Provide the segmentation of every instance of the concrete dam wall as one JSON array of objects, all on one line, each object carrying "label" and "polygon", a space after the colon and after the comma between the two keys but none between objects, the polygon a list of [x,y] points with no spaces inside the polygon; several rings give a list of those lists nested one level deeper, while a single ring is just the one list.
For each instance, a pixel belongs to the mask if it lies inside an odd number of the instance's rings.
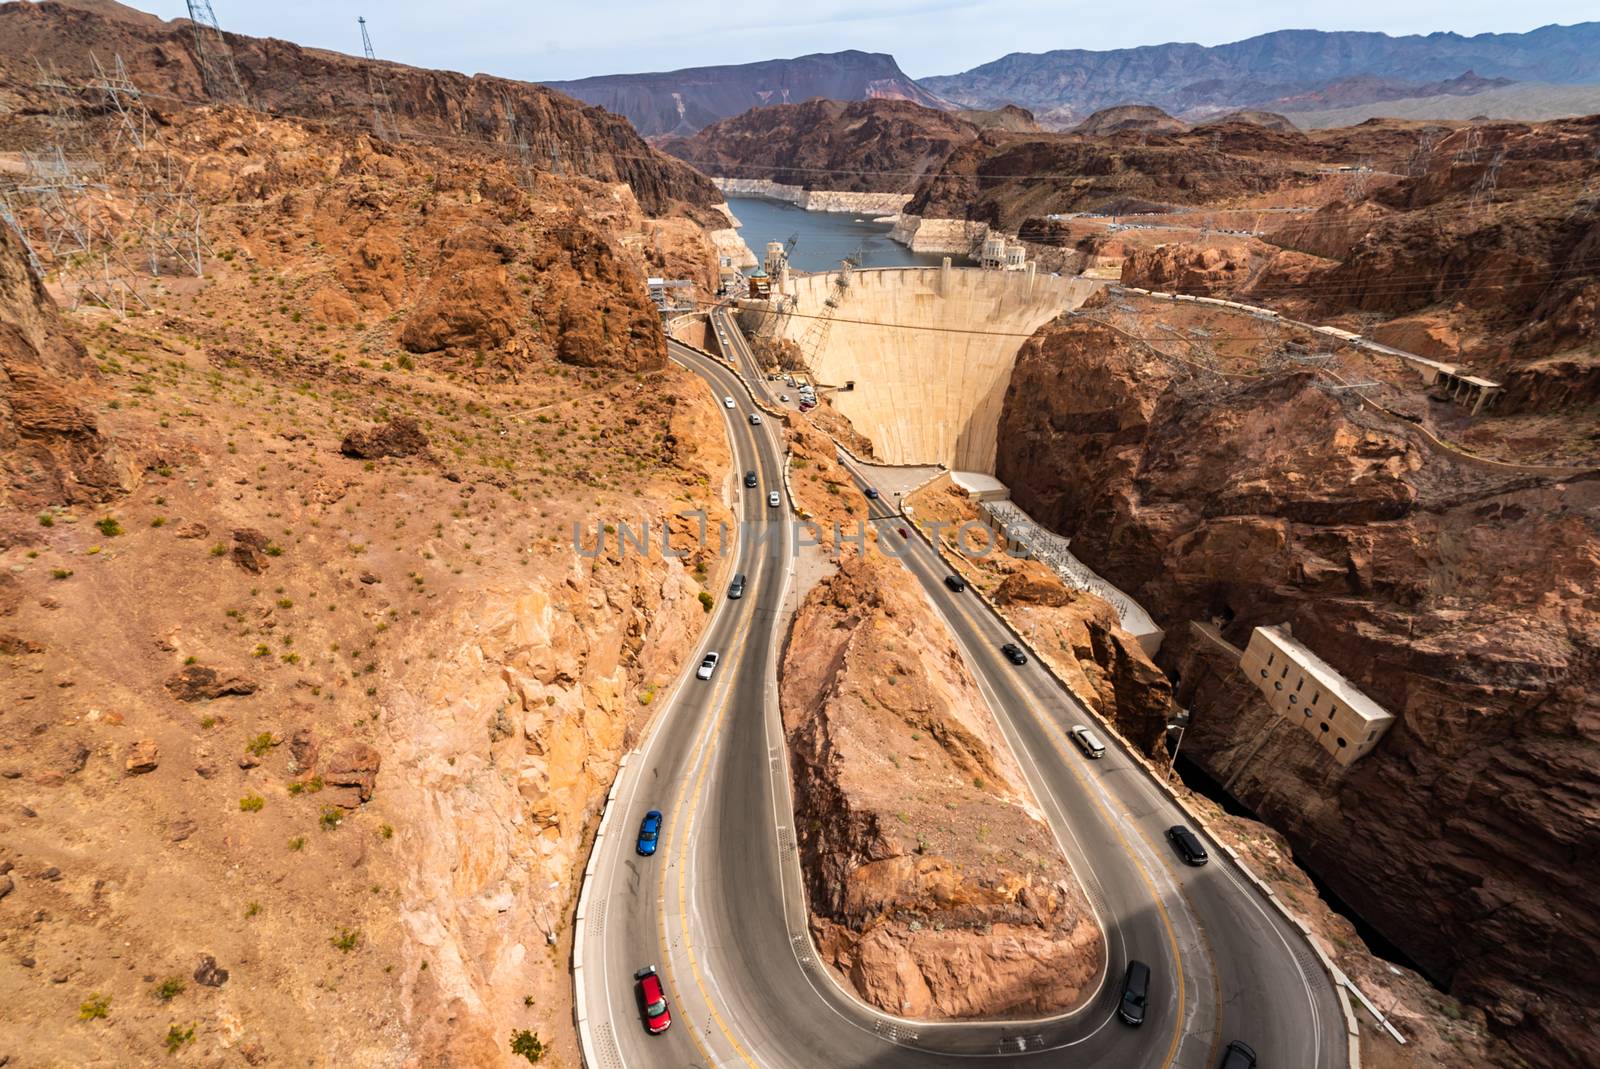
[{"label": "concrete dam wall", "polygon": [[[1017,350],[1038,327],[1082,302],[1104,283],[1079,278],[974,269],[923,267],[856,271],[810,367],[822,386],[856,382],[856,389],[831,393],[833,406],[873,442],[879,458],[894,464],[944,464],[952,469],[994,472],[997,425]],[[833,289],[834,273],[790,278],[796,313],[779,316],[775,332],[802,344]]]}]

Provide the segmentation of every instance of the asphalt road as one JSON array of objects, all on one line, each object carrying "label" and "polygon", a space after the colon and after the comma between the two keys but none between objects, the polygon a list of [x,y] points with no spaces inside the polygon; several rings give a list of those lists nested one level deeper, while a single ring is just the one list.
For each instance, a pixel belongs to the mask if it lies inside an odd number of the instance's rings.
[{"label": "asphalt road", "polygon": [[[895,1020],[854,999],[818,962],[807,932],[775,682],[793,544],[788,507],[768,508],[767,491],[782,488],[781,434],[769,422],[752,427],[750,394],[726,366],[674,344],[672,357],[706,379],[716,397],[736,399],[726,414],[738,472],[756,470],[760,487],[739,490],[742,516],[765,539],[736,549],[749,586],[742,600],[719,600],[704,643],[723,657],[711,682],[687,678],[658,716],[620,782],[607,835],[597,849],[584,924],[584,969],[577,993],[593,1034],[590,1069],[637,1069],[660,1066],[866,1067],[971,1065],[973,1057],[1004,1057],[1030,1066],[1214,1067],[1229,1039],[1253,1045],[1264,1067],[1335,1069],[1347,1063],[1345,1030],[1334,990],[1300,933],[1266,905],[1212,844],[1210,865],[1190,869],[1172,853],[1163,832],[1184,819],[1107,731],[1034,664],[1012,667],[997,651],[1013,635],[969,593],[950,593],[937,554],[879,501],[873,510],[887,546],[905,549],[903,559],[948,623],[1106,933],[1109,962],[1098,993],[1080,1011],[1045,1021],[934,1023]],[[659,966],[672,1006],[674,1025],[659,1037],[645,1033],[632,976],[645,963]],[[1154,972],[1147,1021],[1135,1030],[1114,1018],[1122,973],[1130,957],[1147,962]],[[637,822],[652,807],[666,814],[660,851],[649,859],[633,852]],[[1087,761],[1067,741],[1064,730],[1078,722],[1093,727],[1110,748],[1102,761]],[[746,377],[764,389],[744,341],[725,324]]]}]

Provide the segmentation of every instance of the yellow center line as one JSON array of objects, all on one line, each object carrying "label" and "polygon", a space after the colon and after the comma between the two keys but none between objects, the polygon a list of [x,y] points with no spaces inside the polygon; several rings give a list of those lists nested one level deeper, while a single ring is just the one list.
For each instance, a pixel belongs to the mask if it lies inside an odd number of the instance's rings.
[{"label": "yellow center line", "polygon": [[[693,978],[712,1017],[735,1052],[753,1069],[758,1069],[757,1064],[737,1041],[712,999],[698,965],[687,917],[687,845],[693,838],[692,831],[706,776],[716,750],[716,742],[732,698],[736,668],[730,667],[723,679],[713,716],[701,733],[701,740],[695,748],[701,750],[698,772],[685,778],[675,805],[675,813],[683,814],[683,829],[680,835],[676,819],[670,829],[671,843],[665,851],[670,855],[677,846],[679,923]],[[667,870],[662,866],[658,899],[662,958],[672,990],[679,990],[668,946],[665,917]],[[745,627],[740,633],[725,664],[736,667],[753,628]],[[692,1041],[709,1064],[717,1060],[702,1043],[688,1015],[684,1024]],[[748,585],[753,589],[759,587],[759,576],[765,567],[764,558],[758,558],[758,566],[754,571],[757,581]],[[694,789],[692,803],[685,807],[692,781]]]},{"label": "yellow center line", "polygon": [[[1023,704],[1030,716],[1043,731],[1060,757],[1067,770],[1079,783],[1089,800],[1101,814],[1106,824],[1118,839],[1151,894],[1167,937],[1177,972],[1178,1009],[1169,1050],[1163,1063],[1163,1069],[1169,1069],[1175,1060],[1181,1043],[1185,998],[1184,969],[1173,925],[1154,881],[1122,832],[1113,816],[1105,807],[1077,769],[1063,742],[1057,738],[1055,727],[1043,719],[1033,703],[1024,698]],[[977,635],[983,633],[964,605],[955,602],[954,606]],[[979,652],[989,665],[999,664],[993,653],[985,647]],[[1130,825],[1133,819],[1128,815]]]}]

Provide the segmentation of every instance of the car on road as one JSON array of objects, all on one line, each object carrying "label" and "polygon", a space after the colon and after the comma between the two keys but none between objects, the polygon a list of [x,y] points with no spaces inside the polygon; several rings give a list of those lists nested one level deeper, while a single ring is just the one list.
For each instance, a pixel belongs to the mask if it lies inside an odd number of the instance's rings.
[{"label": "car on road", "polygon": [[908,528],[902,526],[902,527],[897,528],[898,533],[902,539],[909,539],[909,532]]},{"label": "car on road", "polygon": [[1175,825],[1168,829],[1166,835],[1182,859],[1189,865],[1198,866],[1206,864],[1209,859],[1205,846],[1192,831],[1183,825]]},{"label": "car on road", "polygon": [[735,408],[735,404],[734,399],[730,396],[725,396],[723,400],[724,406],[729,409]]},{"label": "car on road", "polygon": [[757,487],[758,483],[757,473],[753,470],[748,470],[744,476],[744,486],[747,488],[753,488]]},{"label": "car on road", "polygon": [[962,576],[955,574],[950,574],[945,576],[943,582],[951,591],[959,593],[964,591],[967,586],[967,582]]},{"label": "car on road", "polygon": [[1014,665],[1025,665],[1028,659],[1024,651],[1014,643],[1005,643],[1000,648],[1002,654]]},{"label": "car on road", "polygon": [[783,403],[788,403],[790,399],[788,395],[780,393],[779,397],[779,401]]},{"label": "car on road", "polygon": [[768,492],[767,502],[769,507],[775,508],[780,506],[780,495],[776,490]]},{"label": "car on road", "polygon": [[1151,973],[1148,964],[1135,960],[1130,960],[1125,975],[1118,1015],[1126,1023],[1133,1026],[1140,1026],[1145,1018],[1149,982]]},{"label": "car on road", "polygon": [[1243,1042],[1235,1040],[1230,1042],[1224,1053],[1224,1057],[1218,1069],[1254,1069],[1257,1063],[1257,1059],[1254,1050]]},{"label": "car on road", "polygon": [[744,573],[736,573],[731,582],[727,597],[734,600],[742,598],[745,591],[746,583],[746,577]]},{"label": "car on road", "polygon": [[880,497],[878,490],[873,487],[869,486],[864,489],[864,496],[870,500],[876,500]]},{"label": "car on road", "polygon": [[1076,725],[1068,731],[1069,736],[1077,747],[1090,759],[1101,759],[1105,753],[1105,746],[1091,731],[1082,725]]},{"label": "car on road", "polygon": [[651,856],[655,854],[663,818],[662,812],[656,810],[650,810],[645,815],[641,823],[636,846],[637,854],[644,856]]},{"label": "car on road", "polygon": [[670,1011],[661,980],[655,966],[651,965],[638,970],[635,974],[638,997],[646,1028],[652,1034],[659,1034],[667,1030],[671,1024]]},{"label": "car on road", "polygon": [[750,425],[760,425],[762,421],[760,414],[755,412],[749,413],[749,421]]},{"label": "car on road", "polygon": [[704,680],[709,680],[718,664],[720,659],[719,653],[714,651],[706,653],[696,671],[697,678]]}]

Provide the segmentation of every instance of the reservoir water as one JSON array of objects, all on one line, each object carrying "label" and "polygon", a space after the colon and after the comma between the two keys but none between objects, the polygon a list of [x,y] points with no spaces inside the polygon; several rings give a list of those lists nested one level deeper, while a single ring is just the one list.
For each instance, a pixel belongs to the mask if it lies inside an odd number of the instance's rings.
[{"label": "reservoir water", "polygon": [[799,235],[789,261],[793,267],[804,272],[820,272],[836,268],[841,258],[855,254],[860,248],[864,267],[938,266],[942,261],[943,255],[915,253],[889,239],[890,224],[872,222],[868,216],[845,213],[809,212],[787,203],[756,198],[729,196],[726,201],[740,224],[739,233],[758,258],[763,257],[767,241],[785,242],[793,235]]}]

